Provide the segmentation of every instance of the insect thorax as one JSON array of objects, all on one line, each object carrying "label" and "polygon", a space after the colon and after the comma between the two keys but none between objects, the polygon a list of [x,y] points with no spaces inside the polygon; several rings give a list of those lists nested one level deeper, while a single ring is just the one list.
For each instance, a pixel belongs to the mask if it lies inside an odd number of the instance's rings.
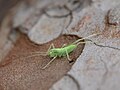
[{"label": "insect thorax", "polygon": [[51,57],[55,57],[59,55],[59,50],[55,48],[56,49],[51,49],[48,53],[49,56]]}]

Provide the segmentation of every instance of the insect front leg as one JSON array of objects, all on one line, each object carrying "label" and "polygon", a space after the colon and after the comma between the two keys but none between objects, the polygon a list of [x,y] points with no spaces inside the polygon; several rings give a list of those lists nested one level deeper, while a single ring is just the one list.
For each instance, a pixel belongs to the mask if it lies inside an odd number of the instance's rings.
[{"label": "insect front leg", "polygon": [[53,59],[42,68],[43,69],[47,68],[56,58],[57,57],[56,55]]},{"label": "insect front leg", "polygon": [[51,47],[54,48],[55,48],[54,44],[52,42]]},{"label": "insect front leg", "polygon": [[54,50],[55,47],[53,43],[49,46],[49,47],[47,51],[48,53],[50,49],[53,48]]}]

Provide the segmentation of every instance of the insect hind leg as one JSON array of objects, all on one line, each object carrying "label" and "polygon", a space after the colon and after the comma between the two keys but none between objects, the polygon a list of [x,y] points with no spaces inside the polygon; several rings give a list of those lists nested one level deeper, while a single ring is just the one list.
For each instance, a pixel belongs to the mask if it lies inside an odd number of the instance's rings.
[{"label": "insect hind leg", "polygon": [[96,44],[97,43],[89,39],[85,39],[87,40],[83,42],[78,42],[77,45],[86,43],[90,42],[88,43],[92,43]]},{"label": "insect hind leg", "polygon": [[79,44],[83,44],[87,43],[85,40],[84,42],[80,42],[76,44],[78,47]]},{"label": "insect hind leg", "polygon": [[84,40],[85,40],[94,36],[99,35],[100,35],[100,33],[97,33],[90,35],[86,37],[79,39],[72,43],[72,44],[76,44],[81,41]]},{"label": "insect hind leg", "polygon": [[45,65],[42,69],[46,69],[56,58],[58,56],[55,56],[50,62]]}]

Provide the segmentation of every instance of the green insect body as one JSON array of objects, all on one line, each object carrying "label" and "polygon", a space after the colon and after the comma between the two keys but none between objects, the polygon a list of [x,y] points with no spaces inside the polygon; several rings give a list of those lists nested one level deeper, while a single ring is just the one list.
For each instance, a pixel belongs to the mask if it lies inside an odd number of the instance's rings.
[{"label": "green insect body", "polygon": [[49,49],[48,55],[51,57],[57,57],[55,56],[60,57],[68,55],[67,54],[68,52],[68,54],[72,52],[76,47],[77,49],[77,45],[72,44],[67,46],[66,46],[62,48],[54,48],[50,50]]},{"label": "green insect body", "polygon": [[[79,41],[85,40],[86,38],[86,40],[90,37],[92,37],[98,35],[99,33],[96,34],[93,34],[87,37],[80,39],[77,40],[71,44],[64,47],[59,48],[55,48],[54,45],[55,44],[51,44],[51,45],[46,53],[42,53],[46,55],[47,55],[52,58],[53,58],[49,63],[42,68],[43,69],[44,69],[52,62],[58,57],[62,57],[67,56],[67,58],[70,62],[72,60],[69,58],[69,54],[75,50],[79,44],[83,43],[87,43],[85,41],[81,42]],[[89,41],[91,41],[90,39]],[[52,46],[52,49],[51,47]]]},{"label": "green insect body", "polygon": [[49,63],[48,63],[41,69],[44,69],[58,57],[65,57],[66,56],[68,61],[72,61],[71,60],[69,56],[69,54],[75,50],[79,44],[82,44],[87,42],[88,41],[93,42],[91,43],[96,43],[91,40],[87,38],[89,38],[100,34],[101,33],[95,33],[97,34],[93,34],[87,37],[80,39],[79,39],[68,45],[64,45],[66,46],[63,45],[62,47],[58,48],[55,48],[54,44],[51,44],[48,50],[46,51],[48,52],[39,52],[41,51],[35,52],[31,52],[32,55],[31,55],[26,58],[30,57],[39,56],[39,55],[46,56],[50,56],[48,57],[52,58]]}]

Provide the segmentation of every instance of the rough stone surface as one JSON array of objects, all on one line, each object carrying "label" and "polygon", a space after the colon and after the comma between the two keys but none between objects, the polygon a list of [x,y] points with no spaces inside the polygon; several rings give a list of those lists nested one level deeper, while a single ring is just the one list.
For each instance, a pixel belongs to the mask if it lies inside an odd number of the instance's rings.
[{"label": "rough stone surface", "polygon": [[[71,22],[73,17],[72,12],[72,11],[76,11],[78,9],[79,11],[86,6],[90,5],[91,4],[91,0],[82,1],[76,0],[58,0],[60,1],[52,0],[43,0],[45,1],[40,0],[36,0],[36,3],[31,6],[32,7],[25,5],[27,4],[23,3],[20,5],[19,5],[17,14],[15,16],[14,23],[14,27],[16,27],[22,32],[28,34],[28,36],[30,39],[32,41],[38,44],[44,43],[49,41],[59,36],[62,30],[67,28]],[[47,28],[43,28],[46,27],[47,25]],[[23,18],[25,19],[20,19]],[[46,32],[47,31],[49,32]],[[39,34],[41,35],[38,35]],[[50,38],[47,38],[48,37]]]},{"label": "rough stone surface", "polygon": [[[29,6],[27,6],[29,5],[24,2],[21,2],[20,4],[15,7],[16,8],[13,20],[13,26],[14,28],[18,28],[19,27],[19,29],[22,31],[20,32],[27,33],[27,28],[32,28],[27,25],[27,24],[27,23],[24,22],[29,20],[27,19],[31,16],[32,16],[33,11],[34,13],[34,8]],[[24,29],[24,25],[26,25],[28,26],[25,28]],[[22,27],[19,26],[23,25]],[[34,23],[34,20],[33,21]]]},{"label": "rough stone surface", "polygon": [[[97,35],[88,39],[92,41],[97,43],[86,43],[84,49],[82,53],[77,60],[70,71],[60,80],[53,85],[50,89],[51,90],[114,90],[119,90],[120,86],[119,84],[120,82],[120,50],[120,0],[83,0],[83,3],[78,0],[47,0],[41,1],[43,0],[37,0],[40,2],[33,5],[34,7],[33,11],[31,15],[26,14],[27,18],[25,21],[17,22],[19,23],[14,26],[16,26],[21,30],[27,30],[25,32],[33,43],[42,44],[50,41],[57,37],[61,34],[74,34],[84,38],[85,37],[91,35],[95,33],[100,33],[100,35]],[[81,6],[81,2],[82,4],[84,6]],[[39,3],[41,2],[42,4]]]},{"label": "rough stone surface", "polygon": [[[119,8],[120,4],[119,0],[93,0],[91,6],[81,9],[80,8],[82,7],[79,7],[80,3],[76,3],[75,5],[72,5],[71,2],[74,3],[76,2],[71,0],[69,2],[65,1],[58,7],[58,3],[54,1],[50,1],[48,6],[44,13],[40,14],[40,13],[37,15],[41,15],[35,19],[30,19],[29,21],[31,22],[35,20],[37,22],[36,24],[31,26],[30,24],[27,25],[23,24],[25,28],[30,25],[31,27],[26,29],[28,29],[29,30],[28,35],[30,39],[34,42],[38,44],[45,43],[55,38],[56,36],[57,38],[63,29],[63,33],[68,34],[73,34],[77,35],[81,37],[85,37],[90,35],[94,33],[100,33],[100,35],[90,38],[88,38],[97,43],[94,44],[88,43],[86,43],[86,44],[82,54],[80,56],[75,63],[72,68],[68,73],[74,80],[71,80],[71,78],[67,76],[63,77],[60,81],[53,85],[50,90],[78,90],[80,87],[80,90],[111,90],[115,89],[117,90],[120,88],[119,85],[119,79],[120,72],[118,68],[119,68],[120,45],[120,37],[119,16],[120,18],[119,12]],[[54,4],[50,4],[50,2],[54,2]],[[65,8],[61,6],[66,5]],[[35,17],[36,13],[32,16]],[[113,25],[117,23],[119,25]],[[70,84],[67,84],[69,80]],[[76,12],[76,9],[80,9],[78,10]],[[66,24],[64,24],[65,22],[66,20]],[[38,7],[40,7],[39,4]],[[44,3],[43,6],[45,5]]]},{"label": "rough stone surface", "polygon": [[[111,17],[110,17],[108,13],[110,12],[106,11],[93,7],[83,9],[80,13],[74,14],[77,16],[74,16],[73,21],[71,24],[64,33],[75,34],[84,37],[88,36],[94,33],[100,33],[102,34],[91,38],[88,38],[96,42],[96,44],[86,43],[85,47],[82,54],[80,56],[75,63],[72,68],[68,73],[69,74],[76,80],[80,87],[80,89],[68,88],[66,89],[67,86],[63,84],[62,86],[61,83],[66,83],[65,81],[63,82],[63,80],[58,81],[52,88],[54,90],[60,90],[59,87],[62,87],[62,90],[111,90],[116,89],[114,90],[119,90],[120,86],[119,85],[120,77],[120,72],[119,68],[120,66],[119,62],[120,54],[120,30],[119,25],[117,26],[109,24],[108,20],[110,19],[113,23],[120,20],[118,19],[120,18],[114,19],[114,17],[120,17],[119,12],[119,8],[115,8],[118,10],[114,10],[109,13],[115,16]],[[115,13],[119,13],[117,15],[113,14]],[[61,78],[64,79],[66,78]]]},{"label": "rough stone surface", "polygon": [[120,25],[120,5],[117,6],[113,8],[109,11],[108,20],[109,18],[109,24],[116,25]]},{"label": "rough stone surface", "polygon": [[[56,2],[53,0],[48,0],[50,1],[46,0],[42,1],[43,0],[37,0],[35,1],[34,2],[34,3],[29,5],[28,3],[24,2],[20,3],[18,7],[17,5],[17,12],[14,16],[14,27],[16,27],[22,32],[27,34],[31,29],[31,28],[39,21],[40,17],[45,13],[43,12],[45,8],[46,10],[46,6],[47,6],[51,7],[51,3],[57,5],[58,5],[59,2],[60,6],[62,4],[66,2],[66,0],[63,1],[65,2],[60,2],[64,0],[61,0],[58,2]],[[30,0],[29,3],[31,2]]]},{"label": "rough stone surface", "polygon": [[33,10],[32,8],[27,8],[26,4],[24,3],[22,3],[18,5],[17,8],[16,14],[14,15],[14,19],[13,23],[14,21],[13,25],[14,27],[18,27],[20,25],[25,22],[26,18],[29,17],[30,13],[31,14]]},{"label": "rough stone surface", "polygon": [[45,17],[47,16],[42,16],[40,20],[31,30],[28,34],[30,39],[34,42],[38,44],[47,43],[47,42],[52,40],[56,38],[61,34],[63,30],[67,25],[69,23],[66,23],[70,20],[66,19],[63,19],[65,18],[58,20],[60,19],[56,19]]},{"label": "rough stone surface", "polygon": [[[53,86],[54,87],[49,90],[77,90],[78,89],[79,90],[80,89],[79,85],[77,85],[75,80],[70,76],[68,75],[69,76],[65,76],[58,82],[59,86],[57,88],[54,84]],[[67,87],[62,87],[65,85]]]},{"label": "rough stone surface", "polygon": [[93,5],[95,8],[99,8],[103,10],[103,11],[107,11],[112,8],[120,4],[120,0],[91,0],[93,1]]},{"label": "rough stone surface", "polygon": [[10,12],[8,16],[7,14],[6,18],[5,16],[1,24],[0,31],[0,37],[1,35],[0,42],[0,63],[3,59],[8,53],[14,45],[13,45],[15,41],[16,41],[19,36],[17,33],[14,33],[10,30],[12,30],[12,23],[11,25],[12,21],[12,17],[11,13],[13,12]]}]

